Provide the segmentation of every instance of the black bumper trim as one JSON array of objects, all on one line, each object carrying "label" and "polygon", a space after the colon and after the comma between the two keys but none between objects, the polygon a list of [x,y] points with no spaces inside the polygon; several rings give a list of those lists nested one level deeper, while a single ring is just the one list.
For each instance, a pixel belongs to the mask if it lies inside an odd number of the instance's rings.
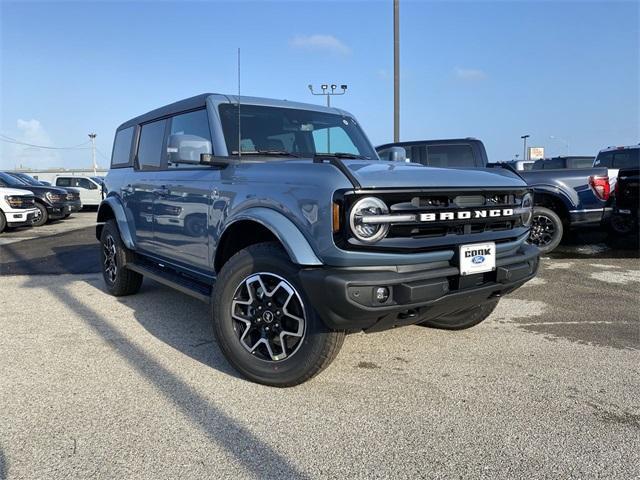
[{"label": "black bumper trim", "polygon": [[[332,268],[318,268],[302,270],[299,275],[304,289],[312,304],[329,328],[343,330],[356,330],[375,331],[417,323],[481,304],[495,297],[511,292],[535,276],[538,268],[539,254],[537,247],[524,244],[515,255],[496,259],[496,271],[461,277],[458,268],[454,266],[410,273]],[[390,297],[382,303],[375,300],[375,287],[387,287]]]}]

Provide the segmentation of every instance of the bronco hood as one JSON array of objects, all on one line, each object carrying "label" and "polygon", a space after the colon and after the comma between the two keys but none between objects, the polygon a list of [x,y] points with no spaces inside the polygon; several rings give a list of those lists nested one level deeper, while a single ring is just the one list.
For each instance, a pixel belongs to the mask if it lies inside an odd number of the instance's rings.
[{"label": "bronco hood", "polygon": [[421,164],[384,161],[342,160],[348,169],[363,188],[405,188],[468,187],[473,188],[514,187],[512,188],[526,187],[526,183],[514,173],[504,169],[452,169],[428,167]]}]

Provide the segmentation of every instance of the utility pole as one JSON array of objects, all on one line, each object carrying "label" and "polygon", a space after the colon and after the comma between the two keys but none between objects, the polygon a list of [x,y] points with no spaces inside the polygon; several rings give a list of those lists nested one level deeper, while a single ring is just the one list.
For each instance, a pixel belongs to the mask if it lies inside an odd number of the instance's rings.
[{"label": "utility pole", "polygon": [[[346,92],[348,86],[345,83],[340,86],[341,91],[339,92],[336,91],[338,85],[334,84],[329,85],[327,84],[322,84],[321,87],[322,92],[314,92],[313,85],[309,84],[308,87],[312,95],[321,96],[326,96],[327,107],[330,108],[331,106],[330,97],[336,95],[344,95]],[[327,129],[327,153],[331,153],[330,146],[330,129]]]},{"label": "utility pole", "polygon": [[399,50],[400,43],[399,32],[399,0],[393,0],[393,28],[394,46],[393,50],[394,54],[394,142],[400,142],[400,87],[399,83],[400,79]]},{"label": "utility pole", "polygon": [[91,140],[92,147],[92,161],[94,173],[94,176],[97,176],[96,152],[95,139],[97,135],[96,133],[89,133],[88,135]]},{"label": "utility pole", "polygon": [[527,139],[531,136],[528,134],[521,136],[521,139],[523,139],[523,160],[528,160],[527,149]]}]

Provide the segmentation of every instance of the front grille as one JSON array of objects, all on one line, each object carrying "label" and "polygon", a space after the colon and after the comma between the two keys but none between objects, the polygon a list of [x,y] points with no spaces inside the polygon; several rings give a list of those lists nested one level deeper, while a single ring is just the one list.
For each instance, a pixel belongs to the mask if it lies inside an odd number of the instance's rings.
[{"label": "front grille", "polygon": [[374,250],[395,250],[412,253],[452,248],[463,243],[490,241],[498,242],[511,240],[523,234],[526,229],[523,225],[520,210],[523,196],[527,193],[527,189],[493,190],[454,190],[450,191],[424,192],[358,192],[358,195],[346,193],[342,199],[347,223],[350,207],[362,196],[374,196],[384,201],[388,207],[390,216],[405,217],[402,221],[395,223],[391,220],[388,233],[384,239],[374,244],[366,244],[358,240],[346,229],[334,238],[342,248]]}]

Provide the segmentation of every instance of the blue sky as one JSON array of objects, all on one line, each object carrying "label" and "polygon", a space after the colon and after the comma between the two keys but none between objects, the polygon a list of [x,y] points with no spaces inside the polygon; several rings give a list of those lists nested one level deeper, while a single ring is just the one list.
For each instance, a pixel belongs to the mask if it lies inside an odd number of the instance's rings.
[{"label": "blue sky", "polygon": [[[242,94],[312,102],[322,101],[308,93],[308,83],[348,83],[348,93],[333,103],[354,113],[375,145],[393,140],[392,1],[375,2],[7,2],[1,1],[1,134],[23,142],[52,146],[73,146],[85,142],[89,131],[97,132],[98,163],[106,166],[116,126],[129,118],[169,102],[207,91],[226,93],[236,92],[236,48],[242,48]],[[473,136],[484,140],[491,161],[510,159],[522,150],[520,134],[531,134],[530,144],[545,146],[549,155],[565,154],[566,144],[551,135],[568,141],[571,154],[594,154],[604,146],[640,142],[639,107],[639,3],[578,1],[410,2],[401,0],[401,140]],[[0,167],[90,167],[90,150],[41,150],[0,141]]]}]

